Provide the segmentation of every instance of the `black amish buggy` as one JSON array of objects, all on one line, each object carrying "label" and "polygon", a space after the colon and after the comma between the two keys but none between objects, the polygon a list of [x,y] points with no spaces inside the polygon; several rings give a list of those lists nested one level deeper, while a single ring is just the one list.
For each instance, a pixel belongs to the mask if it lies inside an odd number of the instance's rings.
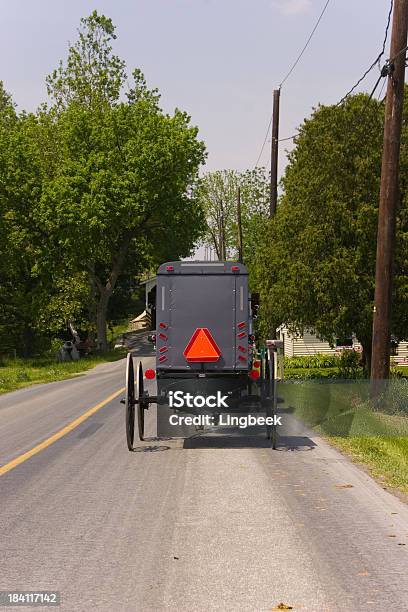
[{"label": "black amish buggy", "polygon": [[[126,375],[126,430],[128,449],[134,451],[135,427],[137,422],[139,439],[144,440],[144,413],[152,403],[157,403],[158,425],[158,436],[176,431],[170,425],[175,414],[186,414],[202,418],[188,424],[224,425],[235,421],[230,415],[263,413],[267,436],[275,449],[276,429],[274,418],[274,404],[275,386],[273,377],[272,350],[268,351],[269,358],[261,362],[257,356],[252,326],[251,300],[248,289],[248,273],[244,264],[233,262],[216,262],[178,261],[161,264],[157,273],[156,300],[156,328],[154,341],[156,346],[156,367],[143,373],[142,362],[138,364],[135,377],[132,353],[128,353]],[[157,396],[149,395],[144,386],[144,377],[148,379],[157,378]]]}]

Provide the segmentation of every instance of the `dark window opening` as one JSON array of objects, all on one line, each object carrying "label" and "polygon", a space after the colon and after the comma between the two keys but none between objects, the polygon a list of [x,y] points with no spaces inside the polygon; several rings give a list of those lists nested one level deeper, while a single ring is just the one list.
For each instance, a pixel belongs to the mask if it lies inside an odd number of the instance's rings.
[{"label": "dark window opening", "polygon": [[341,347],[353,347],[353,338],[351,337],[344,337],[342,338],[336,338],[336,348]]}]

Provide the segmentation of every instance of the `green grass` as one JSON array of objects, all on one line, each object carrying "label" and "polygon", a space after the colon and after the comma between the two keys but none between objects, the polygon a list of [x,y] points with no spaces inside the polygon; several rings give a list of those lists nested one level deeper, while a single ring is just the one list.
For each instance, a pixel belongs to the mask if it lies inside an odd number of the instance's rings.
[{"label": "green grass", "polygon": [[115,349],[102,354],[96,354],[87,356],[76,362],[57,362],[51,358],[24,359],[8,360],[4,361],[0,367],[0,393],[4,393],[35,384],[51,382],[71,378],[83,373],[99,364],[118,360],[126,356],[126,351],[122,349]]},{"label": "green grass", "polygon": [[408,437],[394,438],[384,437],[378,438],[362,437],[340,438],[334,437],[328,440],[351,456],[354,461],[361,463],[368,467],[372,475],[384,485],[395,488],[405,493],[408,493]]},{"label": "green grass", "polygon": [[368,381],[360,381],[345,383],[336,382],[332,383],[311,381],[280,385],[278,393],[284,401],[284,406],[289,409],[295,416],[330,442],[351,456],[353,460],[366,465],[374,477],[380,480],[381,484],[398,489],[408,494],[408,381],[395,379],[376,406],[370,399],[370,389]]}]

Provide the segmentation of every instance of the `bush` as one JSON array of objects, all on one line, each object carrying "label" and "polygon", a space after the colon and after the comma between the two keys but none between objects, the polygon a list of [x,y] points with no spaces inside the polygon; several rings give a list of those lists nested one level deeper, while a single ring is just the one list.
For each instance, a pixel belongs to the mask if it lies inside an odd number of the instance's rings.
[{"label": "bush", "polygon": [[307,380],[324,378],[343,379],[359,379],[363,377],[363,371],[360,365],[360,356],[358,352],[349,349],[345,349],[340,354],[330,355],[319,354],[307,356],[285,358],[284,363],[285,373],[285,377],[291,379]]},{"label": "bush", "polygon": [[350,349],[346,349],[341,352],[339,359],[339,377],[347,379],[355,379],[361,377],[362,372],[360,365],[360,355],[355,351]]},{"label": "bush", "polygon": [[339,367],[340,356],[336,355],[315,354],[315,355],[300,356],[292,357],[285,357],[284,362],[284,368],[302,368],[306,369],[317,368],[326,368]]}]

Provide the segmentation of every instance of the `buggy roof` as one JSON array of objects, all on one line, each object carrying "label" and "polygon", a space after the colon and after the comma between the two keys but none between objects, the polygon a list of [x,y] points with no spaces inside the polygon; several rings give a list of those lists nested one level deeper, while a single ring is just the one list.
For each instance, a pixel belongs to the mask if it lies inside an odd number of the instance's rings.
[{"label": "buggy roof", "polygon": [[214,275],[225,274],[241,274],[248,275],[246,266],[241,263],[233,261],[216,261],[212,262],[208,261],[176,261],[174,262],[168,262],[161,264],[157,271],[157,275],[164,275],[168,276],[169,272],[173,274],[199,275],[204,274]]}]

